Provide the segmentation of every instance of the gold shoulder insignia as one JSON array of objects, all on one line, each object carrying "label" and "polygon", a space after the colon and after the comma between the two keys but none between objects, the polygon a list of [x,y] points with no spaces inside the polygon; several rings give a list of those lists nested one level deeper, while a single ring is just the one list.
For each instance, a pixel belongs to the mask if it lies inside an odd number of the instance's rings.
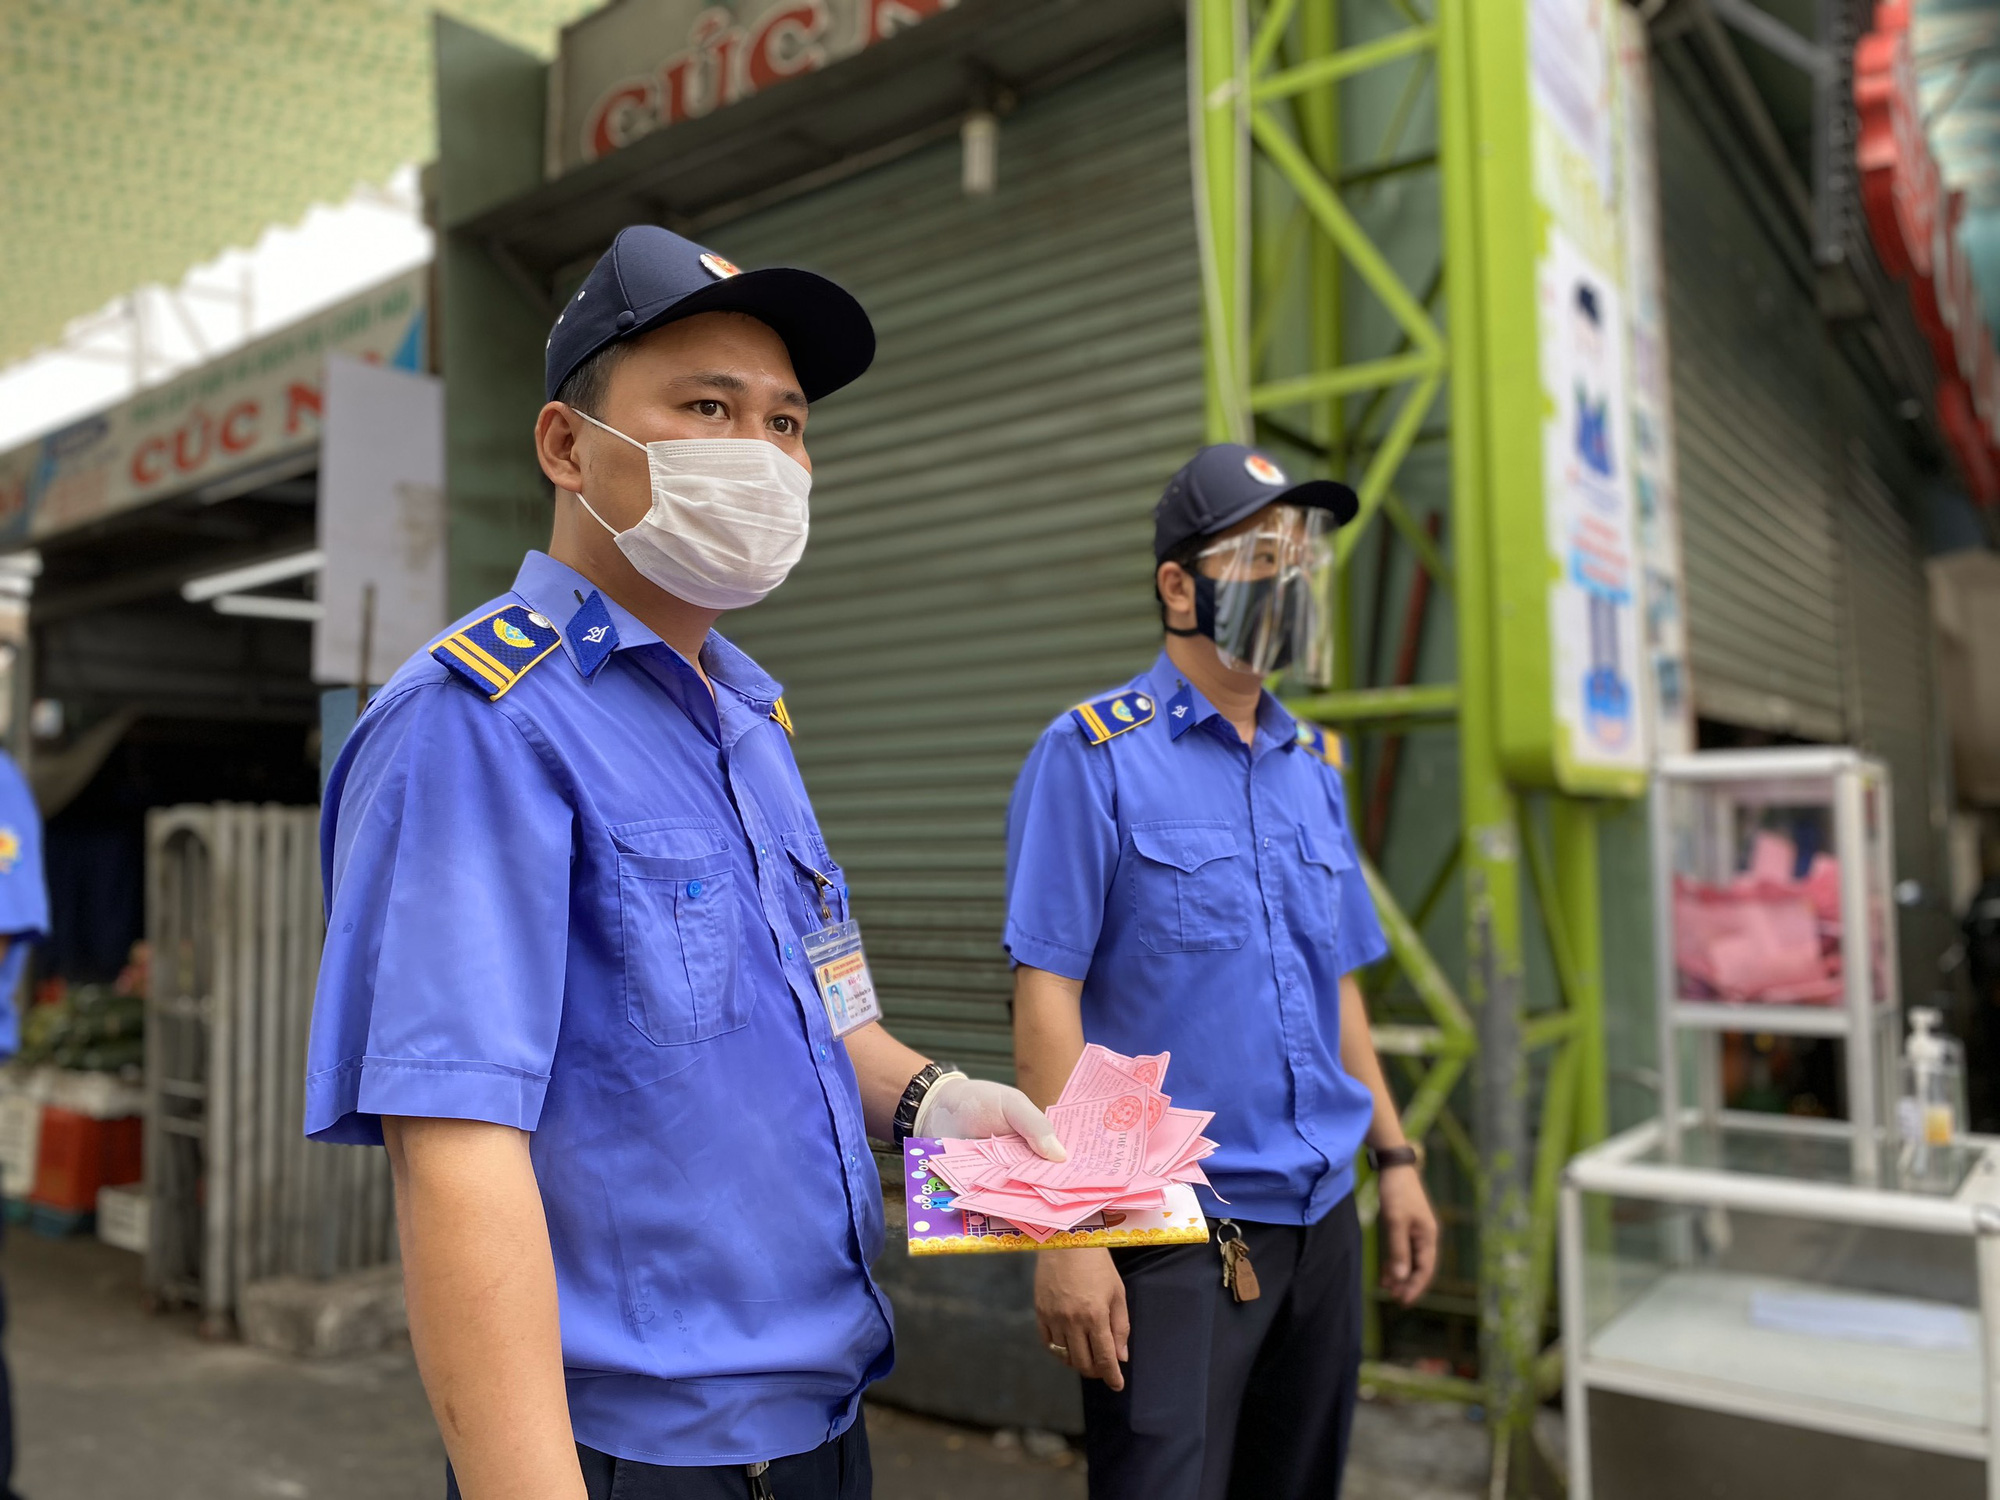
[{"label": "gold shoulder insignia", "polygon": [[547,618],[517,603],[503,607],[438,641],[429,654],[492,702],[505,695],[529,670],[558,646],[561,637]]},{"label": "gold shoulder insignia", "polygon": [[773,703],[769,716],[779,724],[789,737],[795,736],[795,729],[782,694]]},{"label": "gold shoulder insignia", "polygon": [[1147,723],[1154,717],[1155,707],[1152,698],[1142,690],[1130,689],[1086,702],[1071,708],[1070,714],[1093,745],[1105,743],[1111,738]]},{"label": "gold shoulder insignia", "polygon": [[1297,742],[1336,770],[1344,770],[1344,747],[1340,736],[1304,719],[1298,719],[1296,734]]}]

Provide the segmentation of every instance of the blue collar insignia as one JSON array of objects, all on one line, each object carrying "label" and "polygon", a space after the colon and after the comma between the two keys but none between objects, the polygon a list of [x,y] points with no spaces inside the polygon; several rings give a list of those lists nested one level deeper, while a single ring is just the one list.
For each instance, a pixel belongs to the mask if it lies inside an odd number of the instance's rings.
[{"label": "blue collar insignia", "polygon": [[620,637],[600,594],[593,591],[570,619],[567,630],[577,669],[587,679],[593,678],[596,672],[618,647]]}]

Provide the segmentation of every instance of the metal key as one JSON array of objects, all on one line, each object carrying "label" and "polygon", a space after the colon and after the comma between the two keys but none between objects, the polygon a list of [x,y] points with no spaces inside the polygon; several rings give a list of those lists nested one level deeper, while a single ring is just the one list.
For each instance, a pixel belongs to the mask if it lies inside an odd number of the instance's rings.
[{"label": "metal key", "polygon": [[1259,1299],[1261,1290],[1241,1229],[1233,1220],[1218,1220],[1217,1241],[1223,1264],[1223,1286],[1238,1304]]},{"label": "metal key", "polygon": [[767,1474],[770,1464],[767,1460],[744,1465],[750,1500],[776,1500]]}]

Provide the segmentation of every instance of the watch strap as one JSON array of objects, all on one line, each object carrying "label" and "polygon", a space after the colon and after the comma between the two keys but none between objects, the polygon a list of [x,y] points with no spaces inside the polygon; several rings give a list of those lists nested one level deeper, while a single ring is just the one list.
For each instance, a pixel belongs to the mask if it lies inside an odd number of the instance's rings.
[{"label": "watch strap", "polygon": [[912,1133],[924,1099],[934,1085],[942,1078],[958,1071],[951,1064],[933,1062],[928,1064],[913,1077],[902,1094],[893,1117],[892,1136],[894,1146],[899,1150]]},{"label": "watch strap", "polygon": [[1422,1170],[1424,1159],[1422,1147],[1414,1142],[1397,1146],[1383,1148],[1367,1147],[1366,1155],[1371,1169],[1379,1175],[1386,1168],[1407,1166]]}]

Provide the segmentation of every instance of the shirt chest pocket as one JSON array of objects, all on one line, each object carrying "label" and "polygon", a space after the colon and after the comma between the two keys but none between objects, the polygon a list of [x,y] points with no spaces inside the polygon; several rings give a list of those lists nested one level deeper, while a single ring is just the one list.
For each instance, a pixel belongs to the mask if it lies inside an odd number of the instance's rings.
[{"label": "shirt chest pocket", "polygon": [[800,933],[822,929],[846,920],[849,916],[843,872],[831,859],[824,846],[814,835],[801,830],[788,830],[781,836],[793,877],[797,899],[796,908],[804,920]]},{"label": "shirt chest pocket", "polygon": [[1315,936],[1336,937],[1338,932],[1342,878],[1354,876],[1355,866],[1346,839],[1331,831],[1319,830],[1301,824],[1298,830],[1298,845],[1302,885],[1308,931]]},{"label": "shirt chest pocket", "polygon": [[1237,949],[1248,941],[1256,892],[1254,872],[1239,851],[1235,831],[1227,823],[1203,821],[1166,821],[1131,825],[1131,837],[1136,857],[1130,863],[1129,881],[1139,939],[1150,950],[1164,953]]},{"label": "shirt chest pocket", "polygon": [[623,950],[625,1002],[629,1021],[656,1045],[687,1045],[741,1028],[748,1020],[748,988],[739,981],[740,919],[738,881],[720,825],[701,821],[655,821],[612,828],[618,851],[620,923]]}]

